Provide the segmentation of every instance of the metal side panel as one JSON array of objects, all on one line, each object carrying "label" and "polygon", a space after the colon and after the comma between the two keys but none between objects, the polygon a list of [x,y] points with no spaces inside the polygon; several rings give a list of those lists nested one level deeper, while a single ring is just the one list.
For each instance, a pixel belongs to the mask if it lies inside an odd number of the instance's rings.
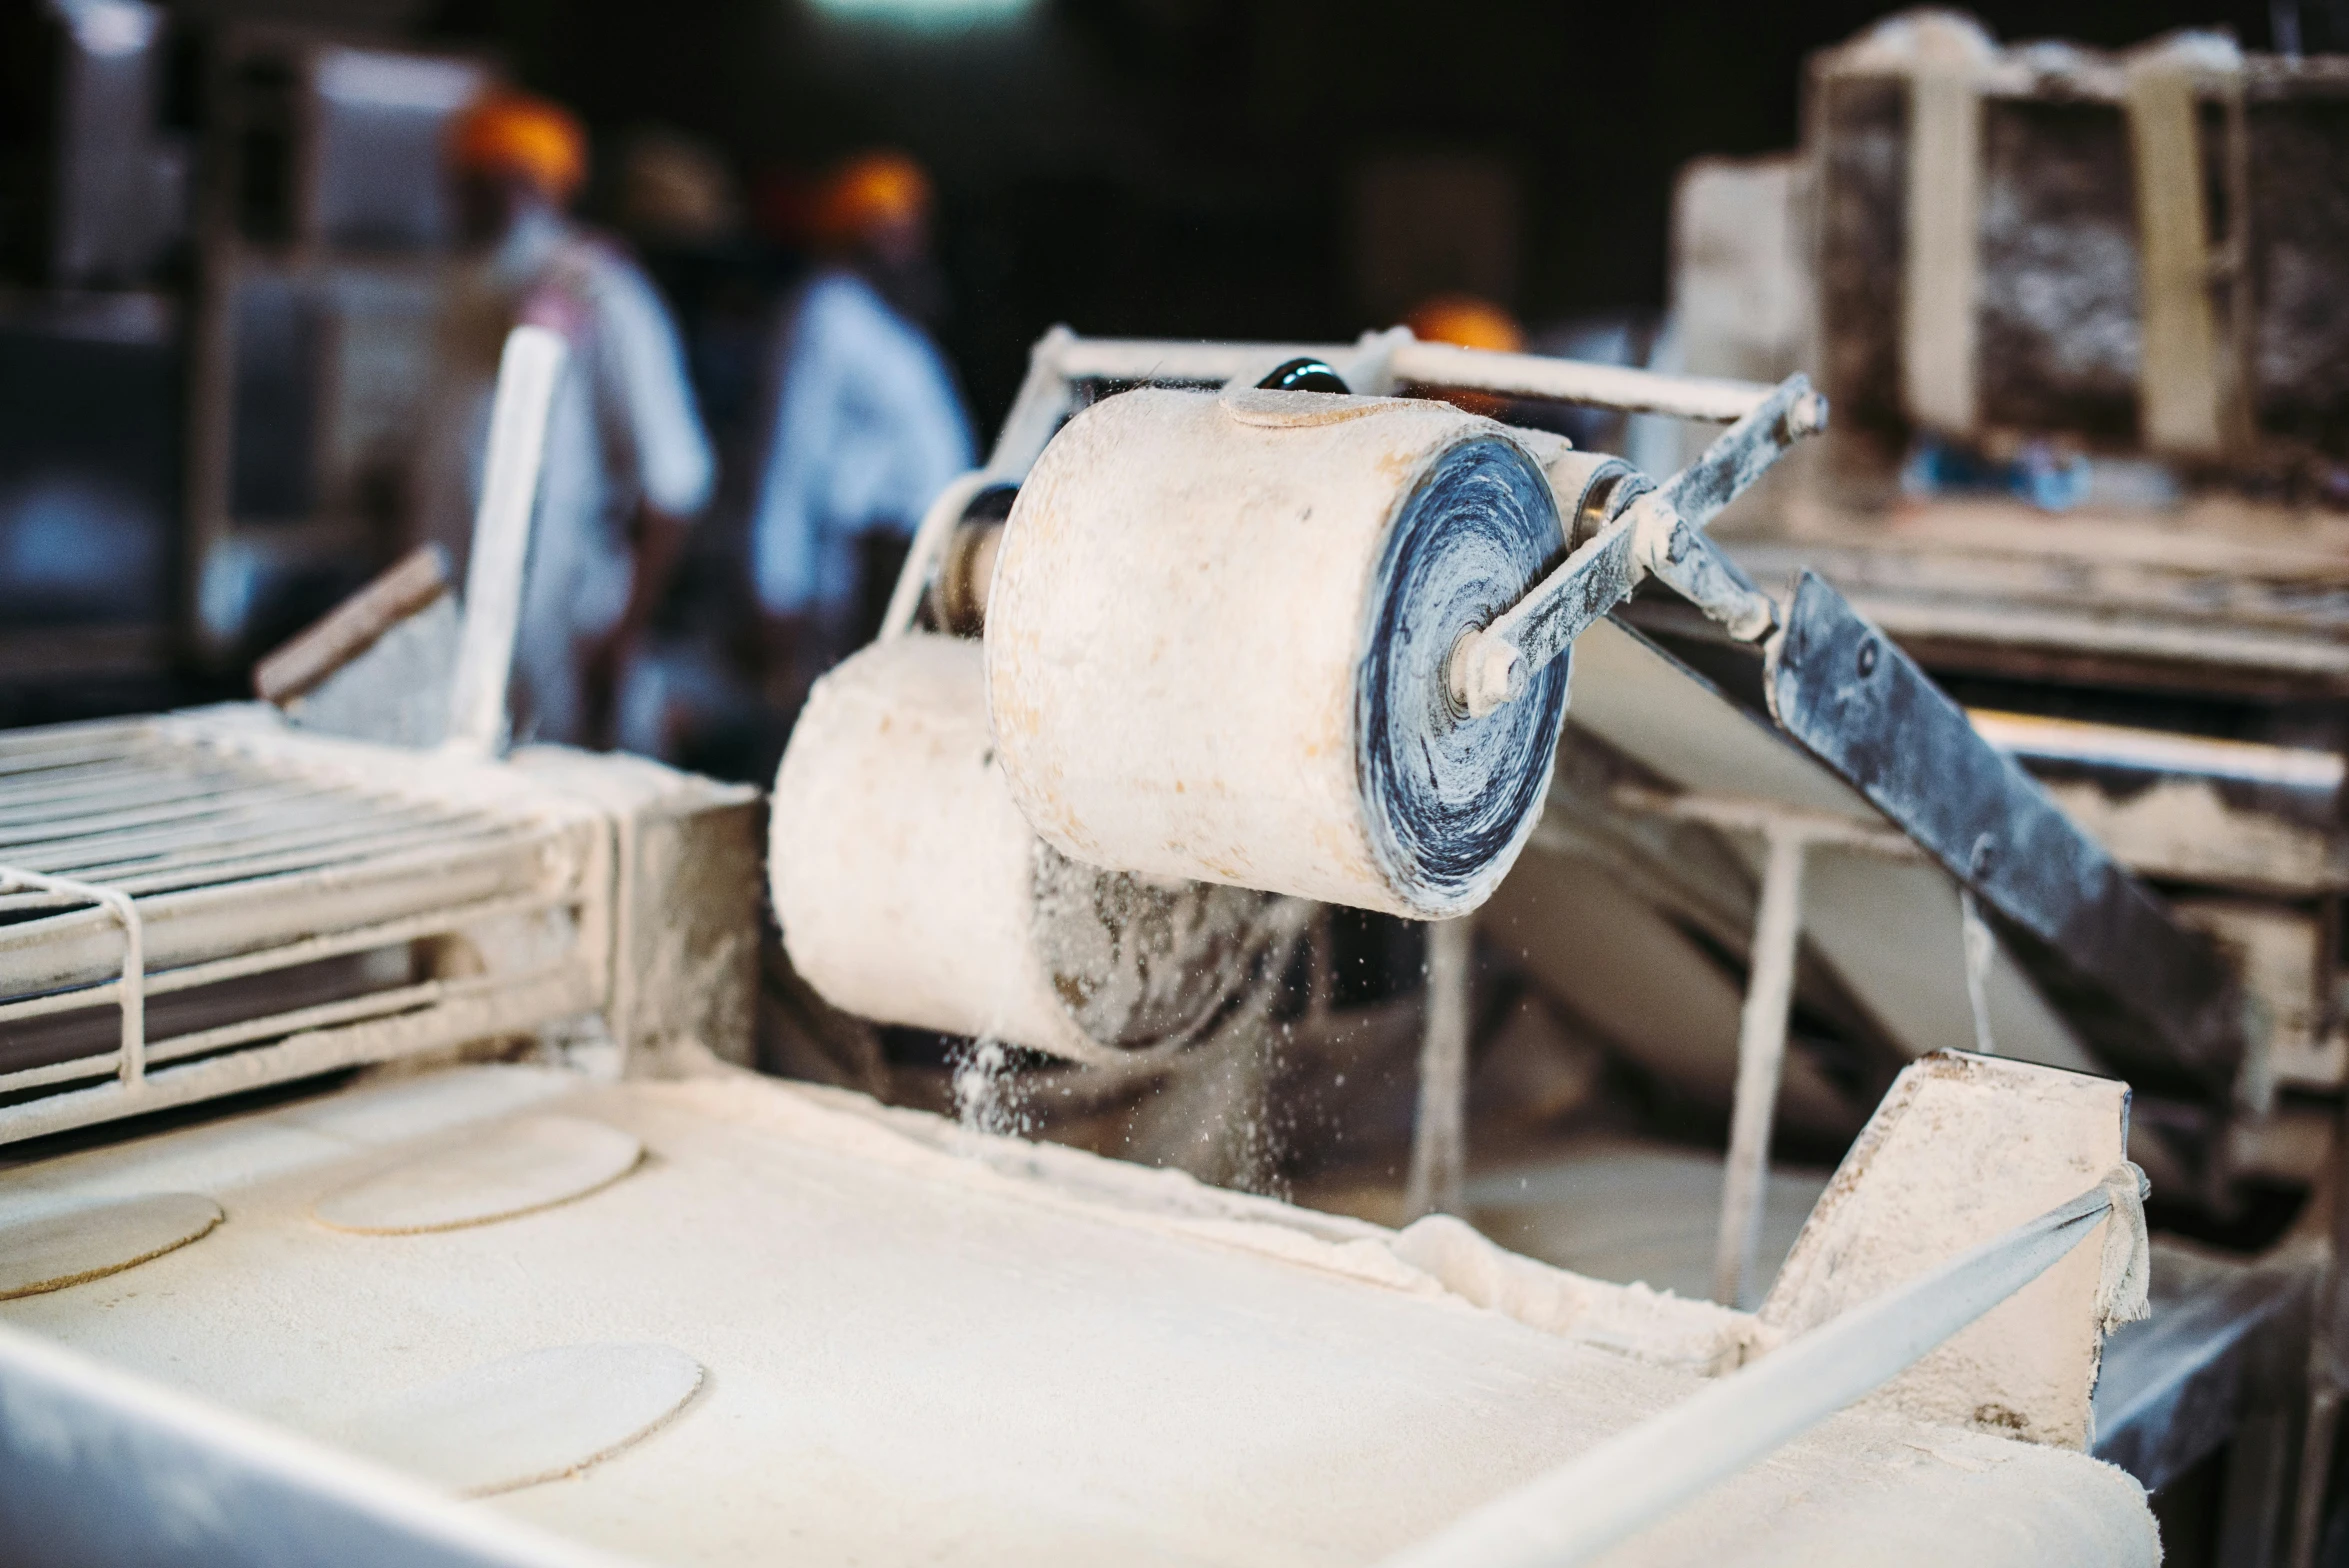
[{"label": "metal side panel", "polygon": [[611,1568],[615,1562],[244,1418],[106,1368],[17,1330],[0,1328],[0,1557],[54,1568],[110,1568],[131,1562],[166,1568],[302,1568],[365,1563],[437,1568]]},{"label": "metal side panel", "polygon": [[2145,1088],[2192,1086],[2214,1096],[2228,1093],[2244,1048],[2242,1005],[2233,979],[2209,942],[2176,923],[2159,901],[2060,809],[2034,779],[1978,735],[1961,709],[1903,652],[1820,578],[1802,575],[1769,660],[1767,689],[1774,716],[1787,733],[1907,833],[1995,915],[2010,945],[2054,1001],[2108,1061]]}]

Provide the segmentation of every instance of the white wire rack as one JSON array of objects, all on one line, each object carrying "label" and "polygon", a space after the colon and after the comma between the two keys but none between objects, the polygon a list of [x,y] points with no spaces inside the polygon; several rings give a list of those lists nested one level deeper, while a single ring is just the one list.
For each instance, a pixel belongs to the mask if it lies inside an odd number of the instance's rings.
[{"label": "white wire rack", "polygon": [[238,709],[0,734],[0,1143],[362,1062],[521,1032],[599,1006],[610,990],[611,833],[601,813],[514,779],[506,768],[265,732]]}]

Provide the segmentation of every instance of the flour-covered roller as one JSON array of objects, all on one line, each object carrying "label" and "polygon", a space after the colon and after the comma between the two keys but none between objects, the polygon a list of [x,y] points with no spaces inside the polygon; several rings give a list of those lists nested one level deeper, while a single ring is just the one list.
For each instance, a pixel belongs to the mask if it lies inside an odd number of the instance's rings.
[{"label": "flour-covered roller", "polygon": [[1228,887],[1160,883],[1074,864],[1039,841],[1011,801],[989,743],[980,646],[976,641],[915,635],[871,645],[817,683],[795,729],[773,793],[769,879],[792,964],[833,1006],[881,1021],[998,1039],[1074,1060],[1106,1061],[1134,1051],[1177,1048],[1248,1006],[1267,1001],[1303,919],[1297,903]]},{"label": "flour-covered roller", "polygon": [[1014,503],[988,599],[986,639],[990,705],[1001,765],[1024,817],[1057,850],[1097,866],[1269,890],[1421,918],[1458,916],[1482,904],[1519,854],[1542,804],[1567,695],[1563,658],[1536,672],[1522,698],[1472,720],[1454,698],[1446,664],[1460,639],[1518,601],[1565,552],[1557,506],[1540,466],[1502,426],[1437,402],[1256,390],[1219,394],[1141,389],[1109,398],[1074,417],[1041,454]]}]

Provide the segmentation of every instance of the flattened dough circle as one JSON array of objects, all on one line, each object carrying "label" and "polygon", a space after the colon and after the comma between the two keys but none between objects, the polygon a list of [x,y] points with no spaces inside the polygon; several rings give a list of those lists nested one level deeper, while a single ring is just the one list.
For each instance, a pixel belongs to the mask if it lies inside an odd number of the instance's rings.
[{"label": "flattened dough circle", "polygon": [[704,1369],[694,1358],[669,1346],[651,1343],[605,1343],[542,1349],[494,1360],[388,1401],[348,1424],[339,1435],[347,1447],[468,1496],[492,1495],[572,1474],[640,1440],[682,1408],[703,1382]]},{"label": "flattened dough circle", "polygon": [[164,1193],[101,1204],[0,1228],[0,1300],[47,1292],[130,1268],[201,1238],[223,1220],[223,1211],[212,1198],[192,1193]]},{"label": "flattened dough circle", "polygon": [[644,1153],[638,1138],[602,1123],[560,1115],[531,1115],[486,1128],[464,1141],[376,1173],[317,1200],[312,1215],[332,1228],[368,1234],[412,1234],[488,1223],[563,1203],[607,1185],[633,1169]]}]

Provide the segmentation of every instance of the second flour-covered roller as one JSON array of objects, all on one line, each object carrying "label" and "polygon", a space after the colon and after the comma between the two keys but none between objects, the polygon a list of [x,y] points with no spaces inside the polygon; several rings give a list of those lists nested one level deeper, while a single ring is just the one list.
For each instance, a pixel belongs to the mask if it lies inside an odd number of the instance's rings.
[{"label": "second flour-covered roller", "polygon": [[1523,697],[1474,720],[1452,698],[1447,665],[1458,639],[1511,605],[1565,554],[1557,506],[1539,465],[1502,426],[1434,401],[1267,391],[1204,393],[1141,389],[1109,398],[1074,417],[1043,452],[1014,503],[988,600],[986,642],[990,708],[1000,763],[1022,815],[1056,849],[1096,866],[1262,889],[1420,918],[1456,917],[1482,904],[1516,858],[1541,810],[1566,701],[1566,660],[1539,671]]},{"label": "second flour-covered roller", "polygon": [[1307,905],[1233,888],[1137,877],[1074,863],[1037,839],[1010,800],[989,742],[980,646],[964,639],[910,635],[868,646],[817,683],[795,727],[773,791],[769,872],[774,907],[792,965],[833,1006],[880,1021],[998,1040],[1092,1063],[1185,1046],[1232,1019],[1270,1007]]}]

